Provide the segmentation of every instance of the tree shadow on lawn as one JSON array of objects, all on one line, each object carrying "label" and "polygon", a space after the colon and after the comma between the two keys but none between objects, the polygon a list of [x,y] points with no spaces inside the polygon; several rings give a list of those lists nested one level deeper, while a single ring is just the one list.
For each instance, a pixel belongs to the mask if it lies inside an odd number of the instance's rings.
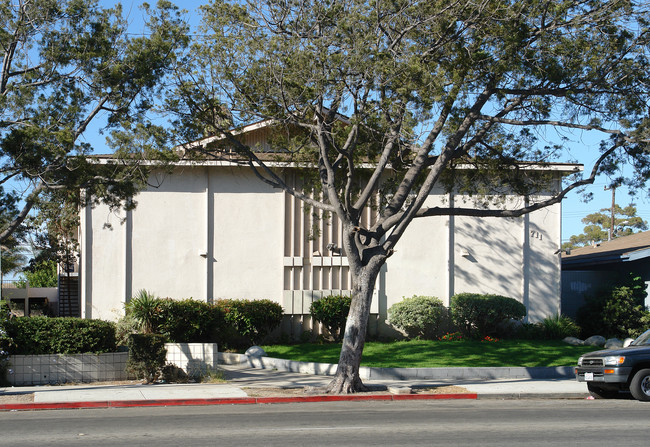
[{"label": "tree shadow on lawn", "polygon": [[364,351],[362,365],[367,366],[396,367],[491,367],[512,366],[533,367],[574,365],[580,355],[592,349],[583,347],[578,348],[560,343],[550,342],[518,341],[508,340],[496,342],[474,341],[452,342],[428,342],[416,341],[398,342],[385,345],[376,350],[369,344]]},{"label": "tree shadow on lawn", "polygon": [[[386,343],[368,342],[365,347],[361,366],[380,367],[484,367],[515,366],[529,367],[548,366],[564,366],[573,365],[579,356],[588,351],[592,351],[593,347],[577,347],[558,342],[518,340],[501,340],[497,342],[475,341],[445,342],[439,341],[410,340]],[[338,363],[341,344],[317,345],[313,344],[273,346],[265,347],[269,356],[302,361],[324,363]]]}]

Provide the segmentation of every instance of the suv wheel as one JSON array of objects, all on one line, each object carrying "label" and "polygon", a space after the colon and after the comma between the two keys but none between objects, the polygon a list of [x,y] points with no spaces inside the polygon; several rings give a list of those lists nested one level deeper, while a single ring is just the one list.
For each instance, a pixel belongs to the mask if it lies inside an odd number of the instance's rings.
[{"label": "suv wheel", "polygon": [[599,387],[588,382],[587,386],[588,390],[593,397],[597,399],[611,399],[617,397],[619,393],[618,390]]},{"label": "suv wheel", "polygon": [[630,384],[630,392],[634,398],[640,401],[650,401],[650,369],[641,369],[634,375]]}]

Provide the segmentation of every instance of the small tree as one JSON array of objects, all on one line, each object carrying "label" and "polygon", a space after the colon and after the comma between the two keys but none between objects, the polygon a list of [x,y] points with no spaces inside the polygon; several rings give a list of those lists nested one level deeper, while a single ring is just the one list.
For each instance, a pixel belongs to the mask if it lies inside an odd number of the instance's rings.
[{"label": "small tree", "polygon": [[[608,240],[611,223],[611,208],[603,208],[597,213],[592,213],[583,218],[582,222],[586,224],[581,235],[572,235],[569,242],[563,244],[561,248],[565,249],[583,246]],[[641,231],[648,230],[647,222],[637,215],[637,210],[633,203],[624,208],[615,204],[614,211],[614,222],[613,237],[619,237],[626,236]]]},{"label": "small tree", "polygon": [[57,287],[58,285],[57,263],[53,260],[48,260],[36,265],[30,270],[25,269],[20,280],[16,281],[19,288],[27,283],[31,287]]}]

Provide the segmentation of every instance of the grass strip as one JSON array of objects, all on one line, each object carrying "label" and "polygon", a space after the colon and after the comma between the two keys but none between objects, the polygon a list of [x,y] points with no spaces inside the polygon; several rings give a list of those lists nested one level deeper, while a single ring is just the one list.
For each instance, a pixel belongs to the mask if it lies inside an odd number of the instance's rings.
[{"label": "grass strip", "polygon": [[[380,342],[369,342],[365,345],[362,362],[362,366],[373,367],[406,367],[410,368],[441,367],[489,367],[512,366],[528,367],[549,366],[575,366],[579,355],[599,349],[592,346],[572,346],[560,341],[520,340],[500,340],[496,342],[478,341],[440,341],[412,340],[410,341]],[[262,346],[268,356],[298,361],[326,363],[338,363],[341,344],[315,344],[307,343],[292,345],[276,345]]]}]

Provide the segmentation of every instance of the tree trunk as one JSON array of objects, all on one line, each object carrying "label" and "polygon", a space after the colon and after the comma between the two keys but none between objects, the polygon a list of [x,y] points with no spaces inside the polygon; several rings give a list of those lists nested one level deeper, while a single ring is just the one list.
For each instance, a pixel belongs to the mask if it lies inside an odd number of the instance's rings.
[{"label": "tree trunk", "polygon": [[326,388],[327,393],[340,394],[347,394],[367,390],[359,376],[359,371],[366,335],[373,290],[382,263],[373,264],[362,268],[357,272],[352,272],[352,300],[349,314],[347,319],[337,371],[333,379]]}]

